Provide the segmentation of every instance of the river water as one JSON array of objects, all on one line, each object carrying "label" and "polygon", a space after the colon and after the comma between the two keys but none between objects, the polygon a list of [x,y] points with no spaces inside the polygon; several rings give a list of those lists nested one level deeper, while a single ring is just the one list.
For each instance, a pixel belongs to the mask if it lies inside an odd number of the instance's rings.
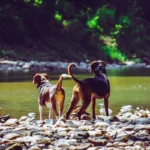
[{"label": "river water", "polygon": [[[132,105],[135,109],[138,107],[143,107],[143,109],[150,109],[150,69],[133,68],[132,70],[124,68],[126,69],[116,69],[108,70],[108,77],[110,81],[111,88],[111,92],[109,100],[109,108],[112,109],[114,115],[117,114],[121,107],[125,105]],[[32,84],[32,79],[35,73],[36,72],[14,72],[4,73],[0,72],[0,106],[2,110],[3,115],[10,114],[13,119],[13,117],[18,118],[24,115],[26,115],[30,112],[35,112],[37,115],[37,120],[39,117],[38,106],[37,102],[38,92],[37,88]],[[66,98],[65,102],[64,113],[68,110],[70,103],[71,96],[73,87],[76,84],[70,79],[64,79],[63,84],[64,89],[65,87],[66,94]],[[56,84],[59,75],[48,73],[51,77],[50,83]],[[96,113],[99,114],[100,104],[103,103],[103,99],[98,99],[96,102]],[[91,77],[94,75],[84,74],[81,75],[77,74],[76,76],[81,79],[87,77]],[[48,118],[48,108],[44,108],[44,118]],[[91,107],[90,105],[87,111],[91,112]]]}]

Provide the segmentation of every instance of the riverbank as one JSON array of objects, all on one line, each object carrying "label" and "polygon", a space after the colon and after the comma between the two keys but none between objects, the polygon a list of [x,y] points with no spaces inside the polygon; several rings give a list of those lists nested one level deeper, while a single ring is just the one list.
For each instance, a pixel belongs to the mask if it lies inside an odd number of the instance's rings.
[{"label": "riverbank", "polygon": [[[38,71],[50,71],[54,73],[57,72],[66,72],[67,70],[68,64],[71,62],[62,62],[58,61],[54,62],[50,62],[46,61],[47,62],[29,61],[31,62],[19,61],[1,60],[0,63],[0,71],[3,72],[21,72]],[[109,69],[114,69],[131,68],[150,68],[150,65],[146,65],[145,63],[135,63],[131,61],[129,62],[121,63],[116,64],[116,63],[111,64],[107,64],[107,65],[106,69],[111,70]],[[88,68],[90,64],[91,63],[86,62],[82,62],[78,63],[74,62],[77,64],[78,72],[83,72],[87,73],[88,72]]]},{"label": "riverbank", "polygon": [[43,150],[41,149],[49,150],[47,149],[54,150],[95,150],[104,149],[108,150],[117,149],[122,149],[129,150],[134,149],[138,150],[143,149],[147,150],[150,149],[150,111],[146,109],[138,108],[134,109],[131,105],[127,105],[122,107],[116,116],[111,116],[107,117],[103,115],[98,115],[96,120],[91,120],[91,118],[85,114],[81,116],[83,120],[79,120],[72,114],[70,120],[67,120],[63,117],[59,119],[55,124],[53,119],[48,119],[41,121],[35,119],[35,113],[30,113],[26,116],[22,116],[21,119],[11,118],[6,121],[0,123],[0,150],[5,149],[10,149],[10,147],[26,150]]}]

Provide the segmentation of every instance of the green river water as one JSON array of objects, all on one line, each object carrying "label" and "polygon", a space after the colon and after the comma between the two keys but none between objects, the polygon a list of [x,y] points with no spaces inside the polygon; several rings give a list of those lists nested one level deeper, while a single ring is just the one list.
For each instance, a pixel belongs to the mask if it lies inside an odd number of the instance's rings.
[{"label": "green river water", "polygon": [[[143,107],[145,110],[146,108],[150,109],[150,77],[148,76],[109,76],[108,74],[109,81],[110,79],[111,91],[109,101],[109,108],[113,110],[113,115],[117,114],[122,106],[127,105],[133,105],[134,108],[139,107]],[[38,102],[37,104],[38,91],[36,87],[32,83],[32,78],[29,80],[22,80],[17,82],[15,81],[6,81],[0,82],[0,106],[2,109],[2,115],[10,114],[12,119],[13,118],[18,118],[22,116],[26,115],[31,112],[35,112],[37,114],[35,118],[39,119]],[[68,110],[72,93],[73,86],[76,84],[70,79],[64,79],[63,82],[63,87],[65,88],[66,94],[65,104],[63,113],[64,113]],[[97,99],[96,104],[96,114],[99,114],[99,110],[100,108],[99,103],[103,103],[103,99]],[[53,76],[53,78],[49,81],[54,84],[57,82],[58,76]],[[44,107],[44,118],[48,118],[48,108]],[[89,77],[89,75],[75,75],[79,78]],[[91,107],[90,105],[87,111],[91,112]]]}]

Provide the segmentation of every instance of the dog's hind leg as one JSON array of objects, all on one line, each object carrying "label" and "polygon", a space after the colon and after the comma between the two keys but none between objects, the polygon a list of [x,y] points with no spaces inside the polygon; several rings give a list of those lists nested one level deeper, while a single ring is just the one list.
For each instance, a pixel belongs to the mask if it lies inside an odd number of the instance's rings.
[{"label": "dog's hind leg", "polygon": [[51,100],[52,108],[52,109],[55,114],[56,118],[60,115],[59,114],[56,107],[56,100],[52,98]]},{"label": "dog's hind leg", "polygon": [[78,92],[74,92],[72,96],[71,103],[70,107],[66,114],[66,119],[68,119],[72,111],[75,107],[77,104],[79,100],[79,97]]},{"label": "dog's hind leg", "polygon": [[78,119],[81,120],[81,116],[86,108],[88,107],[91,101],[91,99],[89,98],[85,98],[87,99],[83,99],[83,102],[79,112],[78,113]]},{"label": "dog's hind leg", "polygon": [[63,112],[64,106],[65,97],[60,101],[59,106],[59,119],[61,117]]}]

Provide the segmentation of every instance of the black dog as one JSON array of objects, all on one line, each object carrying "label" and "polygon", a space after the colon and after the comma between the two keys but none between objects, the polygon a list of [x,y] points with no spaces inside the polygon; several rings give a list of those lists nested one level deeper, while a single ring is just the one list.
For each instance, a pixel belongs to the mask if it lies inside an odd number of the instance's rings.
[{"label": "black dog", "polygon": [[66,119],[68,119],[70,115],[70,114],[77,104],[80,99],[82,100],[82,105],[78,113],[78,119],[80,120],[82,114],[89,105],[92,100],[92,118],[94,119],[96,118],[95,114],[95,110],[96,98],[104,98],[104,102],[105,106],[106,115],[109,116],[108,109],[108,100],[110,93],[110,87],[109,80],[107,79],[105,67],[106,67],[106,62],[99,60],[97,61],[93,61],[90,66],[89,70],[90,72],[95,74],[95,77],[93,78],[88,78],[81,80],[79,80],[72,75],[71,68],[73,66],[75,66],[75,64],[71,63],[68,67],[68,73],[75,82],[77,83],[74,88],[70,107],[67,113],[66,114]]}]

